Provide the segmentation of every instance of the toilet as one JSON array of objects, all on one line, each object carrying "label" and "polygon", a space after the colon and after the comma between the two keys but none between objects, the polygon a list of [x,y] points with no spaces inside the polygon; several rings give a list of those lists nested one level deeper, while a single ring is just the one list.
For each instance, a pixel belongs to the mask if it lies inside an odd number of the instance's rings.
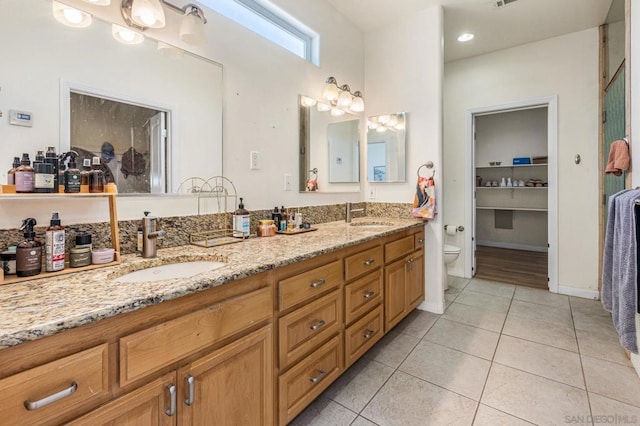
[{"label": "toilet", "polygon": [[458,258],[461,251],[460,247],[455,246],[446,244],[444,246],[444,262],[445,264],[443,270],[443,274],[444,290],[448,290],[448,270],[447,265],[451,264]]}]

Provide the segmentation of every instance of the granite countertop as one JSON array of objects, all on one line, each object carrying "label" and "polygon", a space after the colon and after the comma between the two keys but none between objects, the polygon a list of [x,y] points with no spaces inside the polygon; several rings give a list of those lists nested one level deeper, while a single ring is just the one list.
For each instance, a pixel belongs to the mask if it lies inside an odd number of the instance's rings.
[{"label": "granite countertop", "polygon": [[[271,237],[253,238],[237,243],[207,248],[192,245],[158,250],[158,257],[154,259],[145,259],[131,255],[122,256],[120,265],[64,275],[37,279],[0,286],[0,311],[5,313],[0,319],[0,350],[97,321],[225,284],[230,284],[236,280],[334,251],[406,229],[422,225],[417,219],[366,218],[354,219],[352,223],[377,221],[389,223],[388,227],[350,226],[343,221],[315,225],[319,230],[296,235],[278,235]],[[117,283],[116,278],[131,271],[153,266],[190,260],[214,260],[227,262],[225,267],[191,277],[140,283]]]}]

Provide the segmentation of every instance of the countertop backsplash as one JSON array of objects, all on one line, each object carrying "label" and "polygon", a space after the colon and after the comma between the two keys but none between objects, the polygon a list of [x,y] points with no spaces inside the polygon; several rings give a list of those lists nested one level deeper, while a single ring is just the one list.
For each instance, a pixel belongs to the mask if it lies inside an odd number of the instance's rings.
[{"label": "countertop backsplash", "polygon": [[[158,240],[158,248],[166,248],[182,246],[189,244],[189,234],[193,233],[219,229],[224,220],[220,214],[165,217],[158,217],[158,228],[167,232],[166,238]],[[62,223],[66,231],[66,245],[67,249],[75,246],[75,235],[88,232],[92,237],[92,243],[94,247],[112,247],[109,222],[99,222],[98,223],[70,224]],[[345,216],[345,204],[333,204],[318,206],[292,207],[291,211],[299,211],[302,215],[304,222],[315,224],[344,220]],[[378,203],[362,202],[352,204],[353,208],[365,208],[366,215],[371,217],[410,218],[411,204],[407,203]],[[135,253],[137,244],[137,231],[141,221],[137,220],[118,221],[120,240],[120,248],[121,254]],[[6,250],[7,246],[15,245],[23,239],[22,232],[18,228],[12,229],[0,230],[0,250]],[[251,221],[251,232],[254,233],[260,219],[271,219],[271,210],[250,211]],[[43,242],[45,238],[46,225],[35,227],[36,238]],[[228,213],[228,226],[231,227],[231,213]]]}]

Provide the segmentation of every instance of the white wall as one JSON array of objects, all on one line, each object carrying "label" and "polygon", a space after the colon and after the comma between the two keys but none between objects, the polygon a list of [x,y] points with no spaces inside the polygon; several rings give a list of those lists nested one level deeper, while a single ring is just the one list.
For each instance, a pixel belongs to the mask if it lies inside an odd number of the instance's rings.
[{"label": "white wall", "polygon": [[[417,13],[406,19],[365,35],[365,99],[367,116],[372,116],[403,111],[409,112],[407,130],[407,169],[408,181],[404,183],[367,183],[365,193],[369,194],[369,188],[375,188],[375,201],[412,203],[415,189],[415,173],[420,165],[430,161],[435,162],[436,198],[442,201],[442,186],[438,184],[442,177],[442,64],[443,60],[442,39],[443,11],[438,5]],[[422,308],[441,313],[444,307],[442,274],[443,268],[442,240],[443,228],[441,216],[425,225],[426,299]]]},{"label": "white wall", "polygon": [[[471,167],[460,174],[460,162],[466,157],[469,147],[466,138],[466,110],[549,96],[558,95],[558,202],[559,248],[558,282],[560,291],[590,297],[597,297],[598,275],[598,202],[597,197],[598,171],[598,29],[584,31],[446,64],[444,82],[444,140],[446,203],[445,218],[446,223],[471,225],[471,200],[465,199],[465,186],[472,183]],[[463,276],[465,268],[463,253],[451,270],[453,274]],[[448,242],[464,248],[465,233],[460,233]],[[576,153],[583,157],[580,166],[574,163]]]}]

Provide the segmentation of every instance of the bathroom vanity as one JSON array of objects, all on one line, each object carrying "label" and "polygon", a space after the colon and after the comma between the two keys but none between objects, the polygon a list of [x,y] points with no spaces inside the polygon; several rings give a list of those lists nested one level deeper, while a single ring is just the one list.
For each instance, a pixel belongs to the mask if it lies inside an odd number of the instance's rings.
[{"label": "bathroom vanity", "polygon": [[[0,290],[0,305],[6,314],[0,320],[0,412],[9,424],[131,424],[167,425],[184,424],[287,424],[424,299],[424,227],[420,221],[384,219],[385,224],[333,222],[319,225],[318,231],[299,235],[250,239],[241,243],[209,249],[190,246],[161,250],[156,260],[122,256],[122,264],[103,269],[3,286]],[[226,266],[190,277],[135,283],[116,283],[118,278],[133,271],[158,265],[204,259],[225,262]]]}]

